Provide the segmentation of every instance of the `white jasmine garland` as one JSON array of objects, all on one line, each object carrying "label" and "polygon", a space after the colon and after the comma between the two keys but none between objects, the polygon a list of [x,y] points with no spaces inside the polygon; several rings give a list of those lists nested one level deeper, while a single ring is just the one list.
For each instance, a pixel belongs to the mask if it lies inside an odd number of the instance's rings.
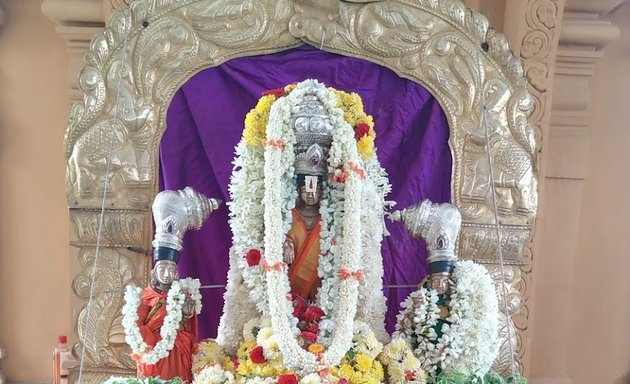
[{"label": "white jasmine garland", "polygon": [[199,373],[194,375],[193,384],[231,384],[235,382],[235,378],[233,374],[229,371],[225,371],[220,365],[217,364],[213,365],[209,365],[202,369]]},{"label": "white jasmine garland", "polygon": [[[270,318],[273,331],[286,366],[304,376],[337,364],[352,345],[354,315],[371,326],[381,341],[386,341],[388,337],[384,329],[385,300],[382,291],[382,261],[380,253],[382,227],[376,228],[373,224],[382,220],[385,193],[389,191],[386,175],[375,158],[366,165],[357,153],[353,128],[344,120],[344,111],[337,107],[336,93],[314,80],[307,80],[297,85],[289,94],[279,98],[272,104],[266,129],[267,142],[283,144],[282,150],[276,144],[263,147],[247,147],[242,140],[237,147],[231,184],[230,224],[233,232],[233,246],[230,253],[230,269],[224,309],[217,339],[227,353],[233,354],[242,340],[250,337],[249,320],[262,314]],[[345,184],[325,183],[320,209],[321,218],[319,275],[323,283],[318,291],[317,305],[325,311],[325,317],[321,320],[318,341],[327,348],[321,359],[300,347],[296,336],[300,333],[287,295],[290,290],[286,266],[280,268],[283,264],[282,245],[292,222],[291,211],[295,205],[297,193],[294,183],[294,153],[295,135],[292,125],[292,115],[299,110],[306,92],[314,89],[331,121],[333,140],[329,153],[328,164],[330,175],[341,165],[348,172]],[[249,266],[244,257],[250,249],[258,249],[263,256],[259,265]],[[360,295],[358,278],[339,279],[340,269],[354,273],[364,267]],[[357,313],[358,304],[367,308]],[[243,333],[246,322],[249,330]]]},{"label": "white jasmine garland", "polygon": [[268,377],[254,376],[250,376],[252,377],[247,377],[240,381],[244,384],[273,384],[277,383],[277,378],[275,377]]},{"label": "white jasmine garland", "polygon": [[[267,273],[267,289],[272,326],[282,352],[284,362],[289,369],[295,370],[303,376],[337,364],[352,345],[353,324],[356,308],[358,289],[358,279],[346,279],[339,282],[339,293],[337,299],[338,309],[332,319],[335,325],[330,345],[319,360],[316,355],[301,348],[292,330],[290,302],[286,298],[289,291],[289,284],[286,272],[273,270]],[[267,139],[293,142],[286,139],[293,132],[289,125],[291,115],[286,108],[282,108],[284,103],[297,106],[302,100],[307,87],[316,88],[317,97],[324,105],[334,127],[333,134],[333,141],[329,155],[329,165],[335,167],[335,159],[343,161],[349,170],[352,164],[358,165],[362,163],[357,153],[353,129],[343,120],[343,111],[336,107],[337,103],[335,94],[314,81],[307,81],[300,84],[292,93],[277,101],[272,105],[267,130]],[[265,260],[270,266],[282,262],[282,246],[286,232],[282,231],[291,224],[282,225],[282,204],[278,201],[284,170],[282,166],[292,162],[282,162],[282,156],[293,157],[293,153],[269,147],[265,150],[265,230]],[[344,241],[342,245],[341,268],[350,271],[357,270],[362,252],[360,232],[361,228],[360,220],[362,183],[358,172],[350,172],[346,182],[342,233]]]},{"label": "white jasmine garland", "polygon": [[195,304],[194,310],[196,314],[200,314],[202,310],[202,297],[200,293],[200,287],[201,285],[199,279],[193,279],[189,277],[188,278],[180,279],[179,282],[182,290],[186,292],[186,294],[191,297]]},{"label": "white jasmine garland", "polygon": [[403,308],[397,318],[395,337],[402,337],[413,346],[415,353],[424,369],[431,374],[439,368],[443,371],[477,375],[482,376],[488,372],[498,352],[500,341],[498,334],[498,304],[493,282],[485,268],[471,261],[457,261],[452,277],[454,283],[450,298],[446,301],[450,313],[442,327],[443,335],[439,338],[434,329],[439,317],[438,296],[434,290],[422,288],[410,295],[402,304]]},{"label": "white jasmine garland", "polygon": [[316,373],[311,373],[302,378],[299,382],[299,384],[323,384],[324,382],[320,376]]},{"label": "white jasmine garland", "polygon": [[168,292],[166,310],[167,314],[164,319],[160,331],[161,340],[149,351],[149,347],[145,342],[140,332],[137,322],[139,318],[137,311],[139,306],[142,289],[131,285],[127,285],[125,293],[125,304],[122,309],[123,317],[122,323],[125,333],[125,338],[134,353],[140,356],[140,361],[146,364],[155,364],[162,359],[168,356],[173,347],[182,316],[182,307],[185,299],[185,295],[178,281],[174,281],[171,286]]},{"label": "white jasmine garland", "polygon": [[373,331],[366,322],[356,320],[354,327],[354,333],[352,350],[356,353],[361,353],[373,360],[381,353],[383,346],[376,337]]}]

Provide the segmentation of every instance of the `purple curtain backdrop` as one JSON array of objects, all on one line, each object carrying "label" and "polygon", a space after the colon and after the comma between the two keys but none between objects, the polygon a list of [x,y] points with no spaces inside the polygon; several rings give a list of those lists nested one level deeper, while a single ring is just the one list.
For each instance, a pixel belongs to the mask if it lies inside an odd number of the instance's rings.
[{"label": "purple curtain backdrop", "polygon": [[[305,46],[274,54],[235,59],[216,67],[207,69],[195,75],[175,94],[167,114],[167,127],[160,146],[160,189],[177,189],[190,186],[208,196],[229,201],[228,187],[235,147],[241,136],[245,114],[254,107],[262,91],[315,77],[329,86],[349,92],[357,92],[363,99],[365,112],[375,117],[376,142],[378,158],[390,177],[392,192],[387,199],[397,201],[397,208],[401,209],[428,198],[435,202],[450,202],[451,153],[447,143],[449,132],[447,120],[439,104],[428,91],[414,82],[401,78],[390,70],[370,62],[329,53]],[[228,224],[228,210],[224,205],[210,217],[201,230],[187,233],[179,265],[180,275],[200,278],[202,285],[224,285],[226,281],[231,234]],[[402,224],[387,222],[391,236],[383,240],[384,277],[385,293],[388,299],[387,327],[391,331],[401,302],[414,288],[400,288],[395,286],[416,284],[427,274],[425,243],[411,239]],[[207,288],[202,290],[204,307],[199,322],[200,338],[215,337],[223,304],[224,288]]]}]

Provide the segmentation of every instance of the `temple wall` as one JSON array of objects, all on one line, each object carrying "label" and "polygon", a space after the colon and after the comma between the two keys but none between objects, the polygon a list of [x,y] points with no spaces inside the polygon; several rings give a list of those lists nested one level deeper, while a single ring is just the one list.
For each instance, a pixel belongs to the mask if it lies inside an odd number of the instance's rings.
[{"label": "temple wall", "polygon": [[[587,85],[565,75],[556,76],[556,92],[565,94],[590,92],[589,104],[584,109],[589,118],[576,125],[584,128],[577,131],[563,129],[574,116],[559,116],[546,134],[541,202],[541,215],[535,239],[534,286],[530,296],[530,329],[526,372],[532,383],[627,383],[630,370],[630,279],[625,275],[630,268],[630,210],[628,166],[630,162],[630,75],[630,4],[626,4],[606,17],[620,29],[622,37],[605,48]],[[68,108],[68,62],[72,54],[52,23],[41,14],[39,1],[0,0],[6,20],[0,20],[0,214],[0,343],[8,354],[0,363],[3,373],[13,382],[46,382],[51,380],[51,351],[58,334],[67,334],[74,340],[71,280],[74,275],[74,254],[68,249],[69,227],[64,188],[65,170],[62,147]],[[505,30],[511,38],[510,9],[505,1],[471,0],[466,3],[489,13],[494,25],[501,28],[505,11]]]},{"label": "temple wall", "polygon": [[630,339],[630,282],[626,273],[630,268],[630,216],[630,201],[627,197],[630,186],[627,168],[630,163],[630,109],[627,104],[630,99],[630,3],[625,4],[605,15],[589,14],[585,6],[606,8],[603,2],[596,4],[571,0],[567,3],[555,72],[551,120],[543,150],[543,180],[540,211],[535,238],[534,285],[531,299],[528,376],[532,384],[554,384],[629,383],[630,351],[627,344]]},{"label": "temple wall", "polygon": [[65,74],[67,63],[64,43],[55,32],[53,24],[41,14],[39,1],[1,0],[0,5],[4,10],[6,19],[0,30],[0,342],[8,354],[0,363],[3,372],[9,381],[32,382],[50,382],[52,375],[52,349],[59,334],[72,335],[71,292],[70,288],[71,278],[69,251],[69,226],[64,187],[65,165],[62,142],[67,120],[68,101]]},{"label": "temple wall", "polygon": [[571,341],[568,370],[575,383],[606,383],[625,384],[630,382],[630,281],[628,274],[630,266],[630,155],[630,4],[626,3],[623,7],[612,14],[610,20],[621,29],[621,37],[606,48],[604,56],[596,67],[592,82],[592,107],[590,133],[590,158],[588,162],[588,176],[584,182],[579,230],[579,239],[576,245],[575,286],[571,309],[573,320],[571,327]]}]

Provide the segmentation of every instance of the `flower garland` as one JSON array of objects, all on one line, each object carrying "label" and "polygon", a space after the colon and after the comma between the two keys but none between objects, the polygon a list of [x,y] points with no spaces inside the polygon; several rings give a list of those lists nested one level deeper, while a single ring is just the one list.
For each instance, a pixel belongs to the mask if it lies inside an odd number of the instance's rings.
[{"label": "flower garland", "polygon": [[177,377],[169,380],[165,380],[158,377],[124,377],[110,376],[110,378],[102,382],[102,384],[185,384],[181,378]]},{"label": "flower garland", "polygon": [[[272,270],[267,273],[267,297],[273,330],[278,339],[278,343],[286,366],[303,374],[316,373],[338,363],[351,346],[353,326],[358,293],[358,279],[340,279],[337,301],[338,308],[331,318],[335,326],[330,346],[322,355],[318,356],[301,348],[294,336],[294,328],[292,311],[286,297],[290,290],[287,275],[284,270]],[[267,132],[267,140],[274,140],[292,144],[295,139],[293,130],[289,123],[294,110],[300,105],[307,91],[315,93],[329,115],[334,129],[332,133],[333,139],[329,154],[329,167],[335,168],[342,166],[349,169],[351,165],[360,163],[356,149],[353,130],[343,118],[343,111],[337,107],[335,94],[315,81],[305,81],[299,85],[288,95],[275,102],[271,108]],[[283,220],[283,197],[282,176],[292,170],[294,155],[292,149],[279,151],[274,147],[267,147],[265,151],[265,176],[264,213],[265,233],[264,238],[265,260],[268,265],[276,265],[282,262],[282,246],[285,235],[291,224],[290,220]],[[361,208],[362,177],[359,172],[350,172],[346,181],[344,191],[344,211],[342,227],[343,240],[340,270],[354,271],[358,269],[362,250],[360,246],[361,238],[357,233],[361,228],[360,214]]]},{"label": "flower garland", "polygon": [[394,337],[401,337],[410,343],[423,368],[433,377],[440,370],[446,372],[458,372],[468,375],[483,376],[490,368],[498,352],[500,341],[498,334],[498,303],[493,282],[485,268],[471,261],[457,261],[452,277],[454,283],[450,297],[446,299],[444,304],[450,313],[442,322],[439,318],[441,297],[433,290],[422,287],[417,291],[412,293],[402,304],[403,309],[398,316]]},{"label": "flower garland", "polygon": [[[230,361],[213,339],[200,342],[198,350],[193,357],[193,371],[198,384],[220,384],[222,380],[234,378],[235,383],[296,384],[327,384],[331,383],[344,384],[378,384],[383,382],[385,373],[382,364],[377,359],[383,349],[383,345],[378,341],[368,325],[360,321],[355,322],[351,349],[344,355],[340,363],[332,367],[323,374],[321,372],[304,374],[297,373],[287,368],[279,351],[276,337],[273,332],[269,319],[263,317],[248,321],[244,336],[246,340],[240,344],[236,356]],[[324,346],[318,343],[309,343],[306,347],[310,352],[320,355],[324,352]],[[307,308],[303,317],[315,322],[320,313],[316,311],[309,312]],[[204,381],[197,380],[197,374],[207,369]],[[228,371],[233,376],[227,375]]]},{"label": "flower garland", "polygon": [[[230,191],[233,202],[230,206],[230,224],[234,235],[231,253],[224,313],[221,320],[217,341],[229,355],[235,352],[247,321],[262,314],[286,314],[284,321],[279,315],[270,316],[274,329],[284,335],[279,337],[284,356],[290,355],[288,366],[300,366],[310,373],[339,361],[351,344],[352,324],[355,314],[374,328],[379,340],[386,341],[388,336],[384,329],[385,300],[381,290],[382,262],[380,255],[382,228],[374,230],[373,222],[382,220],[384,196],[389,190],[387,177],[375,158],[373,120],[362,111],[362,104],[358,95],[332,90],[313,80],[267,92],[246,118],[243,140],[237,145]],[[289,285],[282,259],[281,244],[291,224],[291,210],[295,204],[297,192],[292,184],[295,136],[290,123],[291,116],[298,108],[308,87],[315,90],[335,128],[328,162],[331,184],[325,188],[320,207],[322,225],[320,244],[321,255],[318,273],[323,282],[318,292],[318,304],[327,316],[320,322],[318,340],[328,348],[327,353],[320,358],[300,348],[296,342],[297,320],[291,314],[291,302],[285,298]],[[368,274],[359,273],[358,265],[365,265]],[[249,293],[250,301],[242,300],[242,295]],[[258,315],[251,312],[255,305]],[[362,309],[357,312],[357,301]]]},{"label": "flower garland", "polygon": [[379,359],[387,368],[388,383],[393,384],[426,384],[426,374],[422,368],[419,360],[413,353],[411,347],[407,341],[401,338],[394,338],[388,345],[384,347]]},{"label": "flower garland", "polygon": [[193,384],[231,384],[235,383],[235,379],[234,375],[230,372],[225,370],[219,365],[209,365],[202,369],[199,373],[195,374],[193,381]]},{"label": "flower garland", "polygon": [[200,289],[201,285],[199,279],[195,279],[188,277],[189,278],[180,279],[178,282],[182,290],[194,301],[195,305],[194,310],[197,315],[201,314],[202,310],[202,297],[200,293]]},{"label": "flower garland", "polygon": [[125,292],[125,304],[122,309],[123,318],[122,323],[125,333],[125,339],[133,351],[133,357],[146,364],[155,364],[162,359],[168,356],[174,345],[182,315],[182,307],[188,293],[195,301],[195,309],[199,314],[201,310],[201,296],[199,292],[200,280],[187,278],[180,281],[173,281],[167,295],[166,315],[160,330],[160,339],[153,348],[146,344],[141,334],[137,323],[139,318],[138,313],[142,288],[131,285],[127,286]]}]

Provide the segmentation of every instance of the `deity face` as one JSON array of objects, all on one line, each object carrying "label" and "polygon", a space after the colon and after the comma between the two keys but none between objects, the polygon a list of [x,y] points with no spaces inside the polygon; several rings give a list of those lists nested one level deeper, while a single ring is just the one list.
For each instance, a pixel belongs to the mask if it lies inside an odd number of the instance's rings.
[{"label": "deity face", "polygon": [[310,206],[317,206],[321,200],[322,196],[322,189],[319,183],[315,191],[316,192],[307,192],[304,186],[300,187],[299,192],[300,199],[304,202],[305,205]]},{"label": "deity face", "polygon": [[429,288],[435,290],[439,294],[447,294],[450,288],[450,274],[446,273],[434,273],[429,275],[428,282]]},{"label": "deity face", "polygon": [[154,269],[154,276],[159,283],[166,286],[170,285],[173,281],[178,279],[179,277],[176,263],[171,260],[160,260],[155,263]]}]

